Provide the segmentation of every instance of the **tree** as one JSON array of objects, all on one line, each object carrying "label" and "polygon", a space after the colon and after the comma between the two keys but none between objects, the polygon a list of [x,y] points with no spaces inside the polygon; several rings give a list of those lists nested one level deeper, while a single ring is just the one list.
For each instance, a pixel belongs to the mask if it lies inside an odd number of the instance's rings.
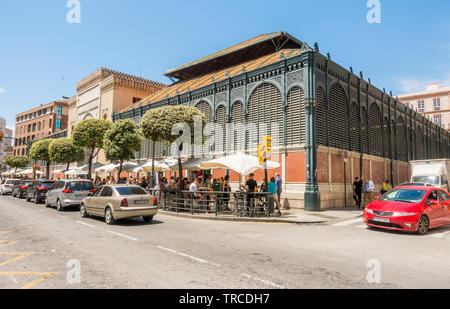
[{"label": "tree", "polygon": [[18,169],[16,168],[21,168],[26,167],[29,163],[29,158],[24,156],[12,157],[14,156],[10,156],[6,158],[5,163],[5,164],[11,168],[15,168],[16,171]]},{"label": "tree", "polygon": [[104,145],[105,155],[108,160],[112,162],[118,162],[120,165],[118,174],[119,178],[123,168],[123,163],[134,158],[135,156],[135,152],[139,151],[141,148],[143,138],[138,130],[136,123],[130,119],[124,119],[114,122],[112,125],[106,132],[104,136]]},{"label": "tree", "polygon": [[46,164],[46,178],[49,179],[50,177],[50,162],[51,162],[49,154],[49,147],[53,140],[51,139],[44,139],[38,141],[33,144],[30,150],[30,156],[33,160],[38,161],[44,161]]},{"label": "tree", "polygon": [[85,155],[83,148],[75,146],[72,138],[60,138],[52,141],[49,147],[49,155],[52,162],[58,163],[62,163],[67,164],[66,170],[69,170],[70,164],[74,162],[82,161],[84,159]]},{"label": "tree", "polygon": [[[194,107],[180,105],[178,106],[165,106],[149,110],[143,117],[141,121],[141,130],[144,136],[154,142],[161,141],[166,141],[170,143],[174,143],[179,136],[172,135],[172,130],[175,126],[183,123],[187,123],[192,133],[194,130],[194,116],[202,116],[202,129],[206,124],[206,116],[198,109]],[[179,151],[178,162],[180,179],[182,174],[181,155]],[[180,180],[179,185],[180,192],[182,189],[182,183]],[[192,139],[194,134],[191,134]],[[183,147],[186,145],[179,145]]]},{"label": "tree", "polygon": [[83,121],[76,125],[72,133],[72,137],[74,141],[74,145],[80,147],[84,148],[89,154],[89,166],[88,177],[91,178],[92,170],[92,166],[93,160],[98,154],[103,147],[103,143],[105,134],[107,130],[111,127],[112,123],[110,121],[101,119],[89,119]]}]

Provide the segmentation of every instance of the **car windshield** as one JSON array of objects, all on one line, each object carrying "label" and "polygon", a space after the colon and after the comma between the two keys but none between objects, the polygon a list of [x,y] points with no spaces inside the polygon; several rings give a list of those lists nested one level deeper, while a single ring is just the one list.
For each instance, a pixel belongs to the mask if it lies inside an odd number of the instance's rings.
[{"label": "car windshield", "polygon": [[413,182],[418,183],[427,183],[435,185],[439,185],[439,176],[414,176],[413,178]]},{"label": "car windshield", "polygon": [[387,193],[379,198],[380,201],[391,201],[407,203],[418,203],[422,201],[425,196],[427,192],[426,190],[414,189],[394,189],[394,190]]},{"label": "car windshield", "polygon": [[91,181],[75,181],[73,182],[68,182],[65,188],[73,191],[89,191],[93,189],[94,187]]},{"label": "car windshield", "polygon": [[55,182],[42,182],[41,184],[40,182],[40,187],[44,187],[47,188],[51,187],[54,183]]},{"label": "car windshield", "polygon": [[148,194],[145,190],[140,187],[116,187],[117,192],[122,196],[139,195],[148,195]]},{"label": "car windshield", "polygon": [[16,185],[22,183],[22,181],[20,180],[11,180],[7,181],[7,184],[11,184]]}]

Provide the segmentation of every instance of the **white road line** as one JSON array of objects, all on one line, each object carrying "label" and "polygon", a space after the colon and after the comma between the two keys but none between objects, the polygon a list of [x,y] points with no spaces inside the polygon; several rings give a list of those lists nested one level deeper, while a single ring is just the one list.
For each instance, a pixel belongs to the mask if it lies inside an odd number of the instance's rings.
[{"label": "white road line", "polygon": [[[68,219],[67,217],[60,215],[55,215],[61,218]],[[81,223],[80,221],[79,223]]]},{"label": "white road line", "polygon": [[213,265],[217,267],[221,267],[221,265],[216,263],[215,263],[193,256],[171,249],[160,246],[156,246],[160,249],[165,251],[170,252],[177,255],[191,259],[191,260],[205,264],[209,264]]},{"label": "white road line", "polygon": [[341,222],[340,222],[332,225],[335,226],[345,226],[350,225],[356,223],[362,222],[364,220],[361,218],[356,218],[358,219],[354,219]]},{"label": "white road line", "polygon": [[279,289],[285,289],[285,287],[272,282],[267,280],[255,277],[252,276],[244,273],[242,273],[241,276],[246,278],[261,282],[262,283],[275,287]]},{"label": "white road line", "polygon": [[79,221],[75,221],[79,224],[80,224],[93,228],[95,228],[95,226]]},{"label": "white road line", "polygon": [[108,231],[108,233],[114,234],[121,237],[129,239],[134,241],[138,241],[138,239],[126,235],[111,231]]},{"label": "white road line", "polygon": [[367,227],[367,225],[363,224],[365,225],[362,225],[356,226],[356,228],[361,229],[366,229]]}]

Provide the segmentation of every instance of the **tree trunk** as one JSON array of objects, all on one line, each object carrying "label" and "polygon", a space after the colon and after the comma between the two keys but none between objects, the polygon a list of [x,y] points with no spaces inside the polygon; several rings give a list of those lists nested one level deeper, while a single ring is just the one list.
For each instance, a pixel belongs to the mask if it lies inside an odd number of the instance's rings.
[{"label": "tree trunk", "polygon": [[123,160],[120,160],[120,163],[118,175],[118,182],[119,184],[121,179],[120,175],[122,171],[123,165]]},{"label": "tree trunk", "polygon": [[179,191],[182,191],[183,190],[182,185],[182,167],[181,158],[180,154],[178,158],[178,162],[179,178]]},{"label": "tree trunk", "polygon": [[46,162],[46,179],[49,180],[50,178],[50,162]]},{"label": "tree trunk", "polygon": [[89,157],[88,170],[89,168],[88,173],[88,179],[91,179],[92,177],[92,164],[94,156],[94,153],[95,149],[93,148]]},{"label": "tree trunk", "polygon": [[67,163],[66,171],[68,171],[70,166],[70,162]]},{"label": "tree trunk", "polygon": [[151,186],[152,188],[155,187],[156,183],[155,170],[155,162],[154,164],[155,156],[155,142],[152,142],[152,179]]}]

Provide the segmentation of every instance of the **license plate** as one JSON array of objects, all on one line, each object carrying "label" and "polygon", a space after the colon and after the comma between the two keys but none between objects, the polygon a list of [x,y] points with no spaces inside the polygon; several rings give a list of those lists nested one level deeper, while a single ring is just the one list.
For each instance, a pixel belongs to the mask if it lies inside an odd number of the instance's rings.
[{"label": "license plate", "polygon": [[386,218],[374,217],[373,220],[374,221],[386,223],[390,223],[390,219]]},{"label": "license plate", "polygon": [[86,196],[83,194],[75,194],[74,196],[77,198]]},{"label": "license plate", "polygon": [[135,200],[134,203],[136,205],[140,205],[147,204],[150,202],[147,200]]}]

